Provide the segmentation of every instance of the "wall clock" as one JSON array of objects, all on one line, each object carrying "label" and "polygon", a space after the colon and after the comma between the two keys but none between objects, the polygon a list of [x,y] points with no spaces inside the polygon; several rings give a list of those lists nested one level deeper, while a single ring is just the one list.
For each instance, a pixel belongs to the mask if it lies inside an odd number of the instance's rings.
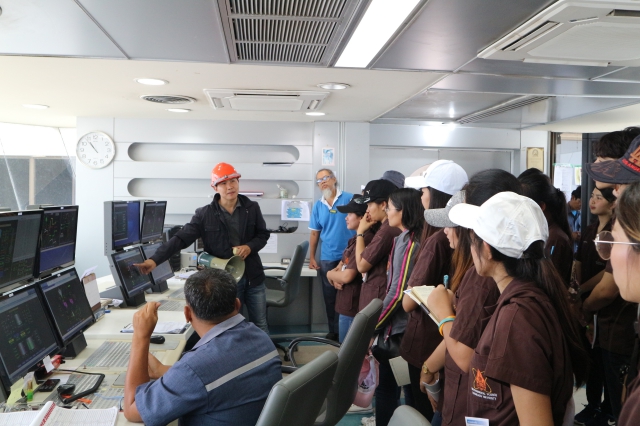
[{"label": "wall clock", "polygon": [[113,161],[115,154],[115,144],[111,138],[103,132],[93,131],[82,136],[78,141],[76,148],[76,154],[79,161],[83,164],[91,168],[97,169],[105,167]]}]

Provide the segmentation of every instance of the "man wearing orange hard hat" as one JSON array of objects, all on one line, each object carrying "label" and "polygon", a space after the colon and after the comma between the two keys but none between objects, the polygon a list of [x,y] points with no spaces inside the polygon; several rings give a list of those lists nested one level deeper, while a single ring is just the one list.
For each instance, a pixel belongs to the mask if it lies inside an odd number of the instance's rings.
[{"label": "man wearing orange hard hat", "polygon": [[258,204],[247,197],[239,194],[239,180],[241,176],[232,165],[220,162],[214,167],[211,174],[211,185],[216,192],[213,201],[208,205],[197,209],[191,220],[167,242],[161,246],[151,258],[137,265],[142,273],[148,274],[159,264],[170,258],[174,254],[189,246],[199,238],[202,238],[206,252],[218,258],[227,259],[235,254],[245,259],[245,274],[237,284],[238,298],[247,308],[249,320],[267,333],[265,276],[262,263],[258,253],[266,244],[270,235]]}]

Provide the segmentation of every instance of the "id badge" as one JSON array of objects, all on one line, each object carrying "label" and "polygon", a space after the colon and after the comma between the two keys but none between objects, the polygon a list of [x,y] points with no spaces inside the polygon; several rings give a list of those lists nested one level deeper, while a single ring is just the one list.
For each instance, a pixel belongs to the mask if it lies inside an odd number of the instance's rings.
[{"label": "id badge", "polygon": [[329,212],[333,214],[337,213],[337,210],[333,209],[330,209]]},{"label": "id badge", "polygon": [[484,418],[480,418],[470,417],[465,416],[465,426],[489,426],[489,420]]}]

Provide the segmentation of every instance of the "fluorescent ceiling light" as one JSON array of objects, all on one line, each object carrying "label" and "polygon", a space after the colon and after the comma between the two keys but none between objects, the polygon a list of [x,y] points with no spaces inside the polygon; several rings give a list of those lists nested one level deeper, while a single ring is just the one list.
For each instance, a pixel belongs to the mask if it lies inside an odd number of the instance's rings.
[{"label": "fluorescent ceiling light", "polygon": [[191,111],[190,109],[176,108],[170,108],[166,110],[168,111],[178,113],[187,113]]},{"label": "fluorescent ceiling light", "polygon": [[139,83],[144,85],[157,86],[168,84],[169,82],[165,80],[152,78],[136,78],[135,81]]},{"label": "fluorescent ceiling light", "polygon": [[571,65],[592,66],[607,67],[610,63],[607,61],[599,61],[577,60],[573,60],[569,59],[565,60],[558,59],[540,58],[524,58],[522,62],[529,63],[556,64],[561,65]]},{"label": "fluorescent ceiling light", "polygon": [[337,62],[335,67],[344,67],[363,68],[367,66],[414,9],[421,0],[372,0],[366,12]]},{"label": "fluorescent ceiling light", "polygon": [[26,108],[34,109],[38,109],[42,110],[47,109],[50,107],[46,105],[36,104],[23,104],[22,106]]},{"label": "fluorescent ceiling light", "polygon": [[346,89],[350,87],[350,85],[345,83],[323,83],[316,85],[319,87],[326,90],[341,90]]},{"label": "fluorescent ceiling light", "polygon": [[323,116],[326,114],[323,112],[306,112],[305,114],[308,116]]}]

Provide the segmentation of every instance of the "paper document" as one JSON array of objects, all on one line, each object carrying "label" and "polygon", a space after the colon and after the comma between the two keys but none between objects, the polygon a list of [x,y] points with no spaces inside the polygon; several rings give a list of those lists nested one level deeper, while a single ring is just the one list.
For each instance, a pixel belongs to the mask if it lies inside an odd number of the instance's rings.
[{"label": "paper document", "polygon": [[[155,334],[181,334],[187,329],[188,323],[184,322],[158,322],[153,332]],[[121,333],[133,333],[133,325],[129,324],[121,330]]]},{"label": "paper document", "polygon": [[428,307],[426,302],[430,294],[435,287],[433,286],[418,286],[404,291],[413,301],[417,303],[424,312],[437,324],[441,321],[434,315]]},{"label": "paper document", "polygon": [[117,408],[103,409],[73,410],[57,407],[52,401],[48,401],[40,411],[34,411],[0,414],[0,426],[8,425],[15,426],[43,426],[72,425],[83,426],[87,425],[98,426],[114,426],[115,424],[118,412]]},{"label": "paper document", "polygon": [[94,266],[85,270],[83,274],[80,278],[80,280],[81,280],[95,271],[97,267],[97,266],[98,265]]},{"label": "paper document", "polygon": [[198,272],[197,270],[193,270],[193,271],[184,272],[177,274],[177,278],[184,279],[186,279],[197,272]]},{"label": "paper document", "polygon": [[281,219],[287,221],[309,221],[310,217],[310,209],[308,201],[293,200],[283,199],[281,206]]},{"label": "paper document", "polygon": [[260,250],[261,255],[262,254],[273,254],[278,253],[278,235],[273,233],[271,233],[266,245]]}]

